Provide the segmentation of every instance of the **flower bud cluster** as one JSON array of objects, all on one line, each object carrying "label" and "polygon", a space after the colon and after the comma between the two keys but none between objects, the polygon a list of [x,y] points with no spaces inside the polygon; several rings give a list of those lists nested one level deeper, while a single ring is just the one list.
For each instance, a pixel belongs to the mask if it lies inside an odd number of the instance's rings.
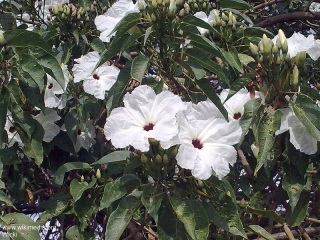
[{"label": "flower bud cluster", "polygon": [[209,0],[188,0],[188,3],[192,10],[196,12],[201,11],[207,12],[207,11],[209,8]]},{"label": "flower bud cluster", "polygon": [[230,11],[226,12],[219,12],[218,10],[214,9],[212,12],[214,19],[212,22],[213,27],[224,27],[222,28],[228,27],[233,29],[234,31],[236,28],[237,20],[235,15]]},{"label": "flower bud cluster", "polygon": [[54,5],[51,9],[52,20],[53,24],[57,23],[56,24],[65,26],[69,29],[71,28],[75,28],[82,29],[86,24],[89,20],[89,18],[86,13],[85,9],[81,7],[77,8],[75,5],[71,4],[65,5],[67,4],[62,4],[64,5]]}]

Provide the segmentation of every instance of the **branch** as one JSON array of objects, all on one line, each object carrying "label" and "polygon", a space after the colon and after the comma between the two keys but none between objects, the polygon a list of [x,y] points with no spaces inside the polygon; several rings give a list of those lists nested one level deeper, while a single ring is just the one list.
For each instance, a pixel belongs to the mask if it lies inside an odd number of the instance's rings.
[{"label": "branch", "polygon": [[[266,7],[277,3],[284,2],[283,0],[270,0],[272,1],[265,2],[257,5],[253,7],[253,9],[254,11],[265,8]],[[243,13],[246,14],[247,14],[251,12],[250,10],[247,10]]]},{"label": "branch", "polygon": [[274,25],[278,23],[285,22],[291,22],[301,20],[320,20],[320,14],[315,14],[310,12],[306,12],[298,11],[300,12],[295,12],[278,15],[268,18],[265,20],[260,22],[255,25],[257,27],[266,27]]},{"label": "branch", "polygon": [[[311,235],[315,235],[320,233],[320,227],[309,227],[304,229],[307,234]],[[273,237],[278,240],[287,240],[288,238],[287,234],[285,232],[282,232],[278,233],[272,234]],[[292,230],[292,234],[296,237],[299,237],[300,235],[298,231],[294,230]]]}]

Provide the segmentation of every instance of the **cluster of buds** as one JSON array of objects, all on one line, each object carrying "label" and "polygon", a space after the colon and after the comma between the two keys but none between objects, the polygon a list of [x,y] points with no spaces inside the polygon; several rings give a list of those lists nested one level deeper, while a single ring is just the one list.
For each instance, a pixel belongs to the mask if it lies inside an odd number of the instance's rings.
[{"label": "cluster of buds", "polygon": [[72,4],[65,5],[67,4],[62,4],[64,5],[54,5],[51,9],[51,11],[53,23],[57,23],[64,26],[69,29],[72,28],[82,29],[89,20],[89,18],[86,14],[86,11],[81,7],[77,8]]},{"label": "cluster of buds", "polygon": [[[151,0],[147,1],[147,8],[146,6],[147,11],[145,11],[144,16],[147,19],[153,22],[154,22],[164,17],[169,18],[182,17],[190,12],[190,6],[182,0]],[[143,4],[138,1],[138,2],[139,9],[141,4],[141,9],[144,8]]]},{"label": "cluster of buds", "polygon": [[236,26],[237,22],[236,17],[231,11],[227,12],[221,12],[221,13],[217,10],[215,9],[211,12],[213,12],[214,19],[212,24],[213,24],[214,27],[223,27],[221,28],[229,27],[233,29],[234,31],[236,28]]},{"label": "cluster of buds", "polygon": [[149,152],[143,153],[140,156],[140,160],[142,164],[144,164],[145,168],[154,173],[157,175],[159,172],[163,172],[165,176],[161,175],[156,177],[172,177],[174,173],[176,163],[175,158],[177,154],[177,146],[174,146],[166,150],[165,150],[160,146],[159,142],[153,139],[149,139],[150,144],[150,148]]},{"label": "cluster of buds", "polygon": [[188,4],[189,4],[192,10],[192,11],[197,12],[202,11],[207,12],[209,8],[209,0],[188,0]]}]

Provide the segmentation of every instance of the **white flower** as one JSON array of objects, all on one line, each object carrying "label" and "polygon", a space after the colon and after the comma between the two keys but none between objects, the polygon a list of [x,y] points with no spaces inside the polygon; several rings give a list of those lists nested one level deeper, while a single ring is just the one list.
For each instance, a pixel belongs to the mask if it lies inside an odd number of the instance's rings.
[{"label": "white flower", "polygon": [[181,144],[176,157],[178,165],[186,169],[190,169],[194,177],[204,180],[208,179],[213,173],[220,179],[229,173],[229,164],[233,165],[236,161],[237,157],[237,153],[235,149],[232,145],[238,143],[241,135],[241,129],[236,121],[227,122],[225,119],[221,118],[221,114],[213,103],[209,101],[205,101],[197,104],[189,104],[188,109],[181,114],[178,115],[179,131],[178,137]]},{"label": "white flower", "polygon": [[[228,113],[228,116],[229,120],[238,120],[243,116],[244,112],[244,106],[248,101],[252,99],[252,97],[250,93],[246,88],[243,88],[236,93],[230,98],[225,102],[227,98],[230,91],[230,89],[224,89],[220,94],[220,98],[224,105],[224,106]],[[263,101],[264,95],[263,97],[262,93],[256,91],[255,94],[254,98],[259,98],[261,97]]]},{"label": "white flower", "polygon": [[138,1],[135,5],[131,0],[120,0],[116,2],[107,10],[107,12],[102,15],[97,16],[95,19],[95,24],[97,28],[101,33],[99,38],[104,42],[110,42],[111,37],[115,35],[115,33],[114,33],[110,35],[110,34],[118,23],[127,15],[130,13],[139,12]]},{"label": "white flower", "polygon": [[116,148],[123,148],[130,145],[142,151],[149,151],[149,138],[153,138],[157,140],[162,144],[172,139],[178,132],[178,128],[175,114],[186,107],[179,97],[168,91],[164,91],[157,95],[151,87],[143,85],[134,89],[131,93],[127,93],[124,97],[124,107],[120,107],[113,110],[107,120],[104,128],[104,132],[107,139],[111,141]]},{"label": "white flower", "polygon": [[54,123],[62,118],[53,110],[51,109],[46,109],[44,115],[42,112],[35,116],[34,117],[42,126],[44,130],[44,132],[43,141],[48,143],[52,141],[55,136],[57,136],[60,131],[60,127]]},{"label": "white flower", "polygon": [[[193,15],[196,17],[202,20],[212,26],[215,21],[214,14],[213,16],[213,11],[210,12],[208,17],[205,12],[201,11],[199,12],[197,12]],[[201,35],[203,35],[208,32],[210,32],[207,29],[199,27],[197,27]]]},{"label": "white flower", "polygon": [[105,91],[108,91],[113,85],[116,81],[120,70],[114,66],[110,66],[106,63],[101,66],[94,71],[93,71],[96,65],[100,58],[99,54],[96,52],[89,52],[89,53],[75,60],[76,63],[73,68],[74,78],[74,82],[79,82],[83,80],[84,91],[92,95],[101,100],[105,99]]},{"label": "white flower", "polygon": [[301,122],[296,116],[294,112],[291,108],[287,108],[283,109],[280,110],[283,114],[281,120],[281,124],[280,129],[276,131],[276,135],[278,135],[289,130],[290,136],[290,141],[294,146],[297,150],[299,150],[304,153],[309,155],[313,154],[317,152],[317,140],[310,135],[305,127]]},{"label": "white flower", "polygon": [[5,129],[7,133],[8,139],[8,147],[10,147],[14,145],[14,143],[18,143],[19,148],[20,147],[24,147],[24,145],[14,125],[14,121],[13,120],[10,112],[8,112],[7,115],[7,119],[5,125]]},{"label": "white flower", "polygon": [[[298,53],[304,51],[315,61],[320,57],[320,40],[316,40],[314,39],[314,35],[311,34],[307,37],[306,37],[300,33],[295,33],[289,38],[287,38],[288,50],[288,54],[289,54],[291,58],[295,57]],[[273,37],[273,41],[275,44],[278,37],[278,34],[274,39]]]},{"label": "white flower", "polygon": [[89,120],[86,124],[84,128],[80,129],[80,127],[77,132],[77,135],[75,147],[75,151],[77,152],[82,148],[86,149],[87,151],[94,143],[95,145],[95,141],[94,138],[96,137],[95,128],[93,125],[93,121],[91,120]]},{"label": "white flower", "polygon": [[[47,73],[47,83],[45,91],[44,98],[45,107],[50,108],[54,108],[63,109],[66,104],[67,96],[63,94],[66,90],[67,86],[69,82],[69,73],[66,65],[61,65],[64,76],[65,85],[64,90],[57,81],[49,75]],[[57,96],[55,95],[60,95],[62,96]]]}]

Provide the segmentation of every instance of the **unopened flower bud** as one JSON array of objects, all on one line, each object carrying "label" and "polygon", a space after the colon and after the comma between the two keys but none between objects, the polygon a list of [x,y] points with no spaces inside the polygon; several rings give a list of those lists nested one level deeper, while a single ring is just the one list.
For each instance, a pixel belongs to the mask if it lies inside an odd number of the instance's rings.
[{"label": "unopened flower bud", "polygon": [[80,180],[82,183],[84,180],[84,176],[82,174]]},{"label": "unopened flower bud", "polygon": [[157,6],[157,0],[152,0],[151,4],[153,8],[156,8]]},{"label": "unopened flower bud", "polygon": [[158,153],[154,159],[154,162],[157,164],[162,164],[162,158]]},{"label": "unopened flower bud", "polygon": [[229,20],[225,13],[222,13],[221,18],[225,21],[227,22]]},{"label": "unopened flower bud", "polygon": [[3,33],[1,33],[0,36],[0,46],[4,45],[8,42],[7,41],[5,38]]},{"label": "unopened flower bud", "polygon": [[144,154],[143,153],[140,157],[140,159],[141,163],[145,164],[146,163],[149,161],[148,157]]},{"label": "unopened flower bud", "polygon": [[99,167],[96,172],[96,176],[99,180],[101,177],[101,173]]},{"label": "unopened flower bud", "polygon": [[251,52],[254,56],[258,56],[259,49],[258,46],[254,45],[256,44],[250,43],[250,48]]},{"label": "unopened flower bud", "polygon": [[234,26],[235,24],[236,26],[237,22],[236,17],[233,15],[232,21]]},{"label": "unopened flower bud", "polygon": [[223,20],[221,20],[221,23],[220,23],[222,27],[225,27],[226,26],[226,22]]},{"label": "unopened flower bud", "polygon": [[170,164],[170,160],[166,154],[164,154],[162,158],[162,161],[164,166],[168,166]]},{"label": "unopened flower bud", "polygon": [[297,66],[295,64],[293,71],[291,81],[291,86],[292,84],[291,88],[294,92],[295,91],[298,89],[299,83],[299,71]]},{"label": "unopened flower bud", "polygon": [[179,16],[182,17],[183,17],[185,13],[184,9],[181,9],[179,13]]},{"label": "unopened flower bud", "polygon": [[139,11],[143,11],[145,8],[144,1],[142,0],[138,0],[138,7]]},{"label": "unopened flower bud", "polygon": [[306,51],[301,51],[303,52],[300,52],[297,54],[298,58],[299,66],[302,66],[304,64],[306,57]]},{"label": "unopened flower bud", "polygon": [[161,5],[162,4],[162,0],[155,0],[157,1],[157,5]]},{"label": "unopened flower bud", "polygon": [[52,10],[53,14],[57,15],[59,11],[59,6],[58,5],[54,5],[52,8]]},{"label": "unopened flower bud", "polygon": [[272,48],[272,52],[274,55],[278,55],[279,54],[279,50],[277,46],[278,45],[274,45]]},{"label": "unopened flower bud", "polygon": [[258,147],[254,144],[252,144],[251,147],[251,149],[255,158],[258,158],[259,151],[259,147]]},{"label": "unopened flower bud", "polygon": [[264,33],[263,35],[262,42],[263,46],[263,50],[262,54],[268,55],[271,53],[272,47],[272,43],[271,45],[269,40],[270,40]]},{"label": "unopened flower bud", "polygon": [[228,20],[232,22],[233,20],[233,13],[230,11],[229,10]]}]

